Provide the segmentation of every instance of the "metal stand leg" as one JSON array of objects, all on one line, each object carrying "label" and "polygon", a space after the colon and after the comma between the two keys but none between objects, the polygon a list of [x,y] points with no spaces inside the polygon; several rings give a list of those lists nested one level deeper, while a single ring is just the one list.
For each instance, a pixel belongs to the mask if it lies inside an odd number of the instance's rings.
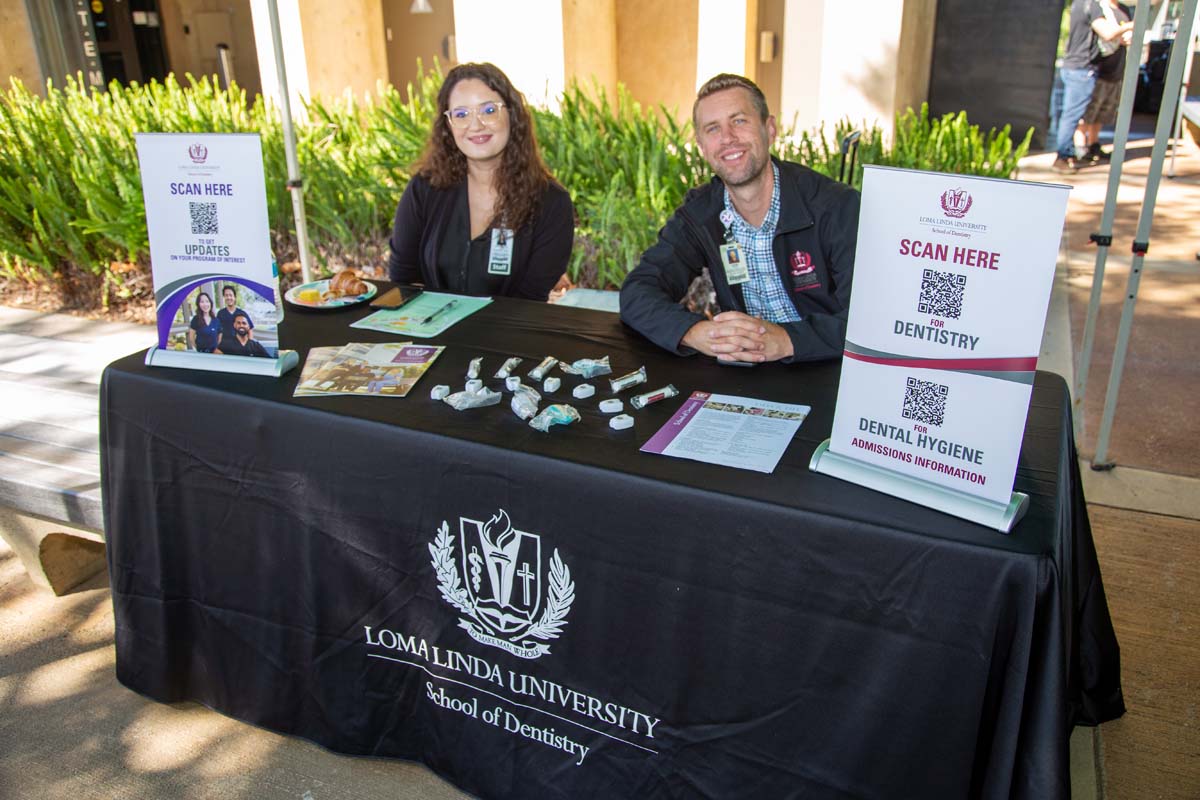
[{"label": "metal stand leg", "polygon": [[282,46],[277,0],[267,0],[273,45],[275,53],[280,92],[281,111],[288,176],[287,186],[291,194],[297,235],[297,242],[301,263],[303,281],[307,283],[312,280],[303,189],[303,183],[300,172],[296,150],[296,142],[290,106],[290,99]]},{"label": "metal stand leg", "polygon": [[[1109,440],[1123,371],[1144,258],[1149,246],[1149,238],[1157,192],[1161,178],[1167,143],[1174,110],[1164,106],[1159,114],[1144,200],[1133,247],[1134,252],[1108,385],[1096,452],[1092,465],[1095,470],[1110,469],[1115,465],[1107,460]],[[1166,87],[1180,86],[1183,66],[1187,56],[1186,47],[1173,47],[1165,80]],[[1197,0],[1186,0],[1175,41],[1190,45],[1192,29],[1197,7]]]},{"label": "metal stand leg", "polygon": [[[1099,231],[1090,235],[1090,240],[1098,245],[1082,345],[1075,376],[1074,406],[1075,418],[1082,427],[1084,400],[1105,271],[1107,255],[1112,242],[1112,227],[1131,120],[1138,72],[1138,59],[1127,57],[1113,145],[1106,198]],[[1135,10],[1132,37],[1131,52],[1138,52],[1148,24],[1149,4],[1141,2]]]}]

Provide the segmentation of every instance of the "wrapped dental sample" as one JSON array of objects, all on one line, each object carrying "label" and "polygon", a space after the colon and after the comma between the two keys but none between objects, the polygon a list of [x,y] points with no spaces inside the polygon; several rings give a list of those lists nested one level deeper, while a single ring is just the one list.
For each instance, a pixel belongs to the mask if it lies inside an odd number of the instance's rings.
[{"label": "wrapped dental sample", "polygon": [[557,391],[561,386],[561,379],[557,377],[552,376],[544,379],[543,388],[545,392],[550,393]]},{"label": "wrapped dental sample", "polygon": [[628,388],[645,382],[648,379],[644,365],[637,370],[628,374],[618,378],[610,379],[611,389],[613,393],[618,393]]},{"label": "wrapped dental sample", "polygon": [[519,376],[511,375],[505,378],[505,382],[506,390],[513,391],[521,385],[521,381]]},{"label": "wrapped dental sample", "polygon": [[529,425],[542,432],[548,432],[551,425],[567,425],[580,420],[580,415],[574,407],[566,404],[553,404],[548,406],[530,420]]},{"label": "wrapped dental sample", "polygon": [[587,379],[612,373],[607,355],[599,359],[580,359],[570,364],[560,363],[560,368],[566,373],[580,376]]},{"label": "wrapped dental sample", "polygon": [[622,400],[615,398],[610,398],[600,402],[599,408],[603,413],[614,414],[622,411],[624,407]]},{"label": "wrapped dental sample", "polygon": [[660,389],[635,396],[630,399],[630,404],[636,409],[641,409],[646,406],[678,395],[678,390],[672,385],[668,385]]},{"label": "wrapped dental sample", "polygon": [[527,385],[520,385],[515,388],[510,404],[512,410],[519,418],[527,420],[534,416],[537,412],[538,405],[542,399],[539,392]]},{"label": "wrapped dental sample", "polygon": [[478,379],[480,374],[482,359],[482,357],[477,357],[470,360],[466,378],[471,379]]},{"label": "wrapped dental sample", "polygon": [[507,379],[512,372],[521,363],[523,359],[516,357],[511,357],[505,361],[499,370],[495,373],[494,377],[497,379]]},{"label": "wrapped dental sample", "polygon": [[548,356],[528,373],[528,376],[531,380],[538,381],[542,380],[551,369],[558,363],[558,359]]},{"label": "wrapped dental sample", "polygon": [[472,391],[466,390],[449,395],[443,400],[456,410],[460,411],[468,409],[495,405],[500,402],[502,395],[485,387],[481,387],[478,391]]},{"label": "wrapped dental sample", "polygon": [[432,388],[430,395],[431,399],[436,400],[444,400],[450,393],[450,387],[446,385],[437,385]]},{"label": "wrapped dental sample", "polygon": [[477,378],[476,379],[468,380],[465,385],[465,390],[472,393],[480,391],[483,387],[483,381]]},{"label": "wrapped dental sample", "polygon": [[623,430],[632,428],[634,424],[634,420],[632,416],[625,414],[621,414],[611,418],[609,424],[610,428],[617,430]]},{"label": "wrapped dental sample", "polygon": [[577,399],[584,399],[593,396],[595,392],[595,386],[585,383],[574,387],[572,394]]}]

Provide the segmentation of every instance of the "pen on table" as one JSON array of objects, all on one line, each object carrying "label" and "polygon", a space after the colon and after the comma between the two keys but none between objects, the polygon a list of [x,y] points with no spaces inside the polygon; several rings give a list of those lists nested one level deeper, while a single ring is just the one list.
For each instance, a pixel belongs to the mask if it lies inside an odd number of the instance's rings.
[{"label": "pen on table", "polygon": [[422,320],[421,319],[421,324],[427,324],[434,320],[437,317],[457,304],[459,300],[455,299],[450,301]]}]

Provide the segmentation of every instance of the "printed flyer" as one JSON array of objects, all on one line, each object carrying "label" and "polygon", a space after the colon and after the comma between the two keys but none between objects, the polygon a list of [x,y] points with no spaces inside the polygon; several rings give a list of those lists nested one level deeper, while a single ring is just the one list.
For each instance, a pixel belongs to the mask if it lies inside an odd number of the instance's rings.
[{"label": "printed flyer", "polygon": [[695,391],[668,422],[642,447],[641,451],[768,473],[772,472],[812,407],[779,403],[750,398]]},{"label": "printed flyer", "polygon": [[868,166],[865,170],[854,279],[846,343],[830,451],[996,503],[1010,500],[1064,221],[1069,187]]},{"label": "printed flyer", "polygon": [[159,349],[199,354],[232,355],[255,358],[277,358],[279,349],[277,327],[282,315],[275,264],[271,249],[260,138],[257,134],[167,133],[138,133],[136,138],[143,188],[155,293]]}]

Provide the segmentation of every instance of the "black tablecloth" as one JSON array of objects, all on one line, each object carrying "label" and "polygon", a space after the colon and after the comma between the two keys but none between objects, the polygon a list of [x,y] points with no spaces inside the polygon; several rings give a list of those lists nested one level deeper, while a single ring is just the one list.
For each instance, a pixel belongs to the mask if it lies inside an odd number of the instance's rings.
[{"label": "black tablecloth", "polygon": [[[487,797],[1066,797],[1069,730],[1122,714],[1119,662],[1076,466],[1066,387],[1057,375],[1037,375],[1015,488],[1032,496],[1029,512],[1009,536],[807,470],[808,458],[831,429],[840,364],[735,368],[661,352],[606,313],[499,299],[433,341],[447,349],[407,398],[292,398],[299,370],[279,379],[144,367],[139,353],[108,366],[101,389],[103,487],[120,681],[160,701],[195,700],[242,720],[310,739],[340,752],[419,759],[466,790]],[[539,434],[501,405],[459,413],[428,396],[435,383],[461,387],[469,358],[483,356],[486,377],[509,355],[523,356],[522,375],[547,354],[567,360],[608,354],[617,375],[646,365],[650,389],[673,382],[681,396],[637,412],[634,431],[612,432],[596,403],[609,394],[605,378],[593,400],[570,400],[571,376],[556,395],[580,409],[581,423]],[[695,389],[810,405],[814,408],[772,475],[637,452]],[[397,338],[346,327],[369,309],[289,314],[281,330],[283,346],[298,349]],[[492,585],[508,585],[508,617],[485,601]]]}]

